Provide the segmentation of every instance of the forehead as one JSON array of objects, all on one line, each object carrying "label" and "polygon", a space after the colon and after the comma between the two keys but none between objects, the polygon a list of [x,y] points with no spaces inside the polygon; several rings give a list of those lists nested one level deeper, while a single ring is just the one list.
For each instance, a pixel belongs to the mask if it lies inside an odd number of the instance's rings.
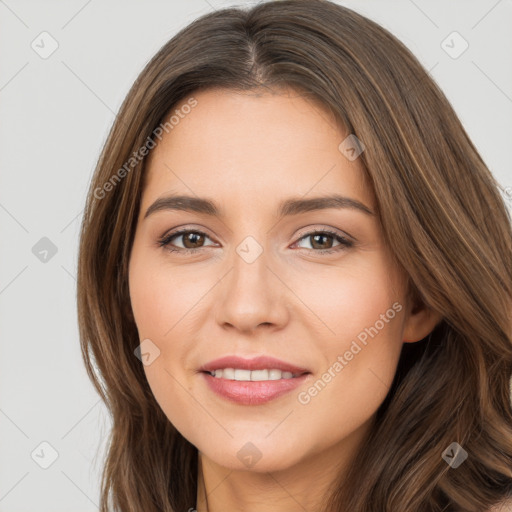
[{"label": "forehead", "polygon": [[277,92],[239,92],[223,89],[212,89],[191,94],[196,102],[193,108],[181,109],[191,98],[186,98],[175,106],[165,119],[174,114],[172,128],[149,154],[145,171],[143,205],[169,192],[214,196],[221,202],[261,205],[270,202],[277,202],[284,196],[298,196],[337,193],[349,195],[372,206],[373,197],[365,179],[364,170],[359,160],[349,161],[340,150],[339,145],[348,135],[327,108],[291,89],[281,89]]}]

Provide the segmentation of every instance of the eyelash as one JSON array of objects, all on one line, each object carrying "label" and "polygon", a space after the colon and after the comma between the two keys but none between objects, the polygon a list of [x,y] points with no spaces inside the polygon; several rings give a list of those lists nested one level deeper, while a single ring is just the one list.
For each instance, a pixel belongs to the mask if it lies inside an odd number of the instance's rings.
[{"label": "eyelash", "polygon": [[[319,250],[311,249],[305,249],[308,251],[315,252],[313,253],[327,254],[339,252],[345,250],[354,246],[354,243],[347,239],[341,236],[337,232],[327,229],[322,229],[324,230],[312,231],[302,235],[297,241],[298,242],[304,239],[318,234],[325,235],[330,235],[341,244],[335,248]],[[209,238],[207,234],[199,230],[183,229],[163,236],[162,238],[158,240],[158,246],[164,248],[170,252],[185,254],[192,254],[206,247],[201,247],[193,249],[187,248],[174,248],[169,245],[172,239],[184,234],[191,233],[202,235]]]}]

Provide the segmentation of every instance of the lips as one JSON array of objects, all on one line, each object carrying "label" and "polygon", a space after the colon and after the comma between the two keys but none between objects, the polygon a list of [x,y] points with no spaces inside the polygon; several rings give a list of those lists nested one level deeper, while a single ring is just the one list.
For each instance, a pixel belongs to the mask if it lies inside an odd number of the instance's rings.
[{"label": "lips", "polygon": [[240,405],[249,406],[255,406],[262,405],[289,394],[300,386],[304,386],[306,382],[312,378],[312,374],[303,374],[299,377],[269,381],[261,381],[257,382],[249,381],[239,381],[213,377],[207,372],[203,372],[199,374],[211,391],[217,396],[228,402]]},{"label": "lips", "polygon": [[[268,356],[260,356],[248,359],[237,356],[227,356],[211,361],[200,368],[200,373],[210,390],[227,401],[238,404],[255,406],[264,404],[284,395],[301,386],[312,377],[310,371],[303,367]],[[282,377],[276,380],[253,379],[252,372],[259,370],[281,370]],[[251,379],[247,381],[247,375],[244,375],[245,379],[237,380],[237,374],[243,372],[249,371]],[[229,374],[234,373],[235,381],[223,375],[229,368]],[[224,370],[221,375],[217,375],[217,370]],[[289,376],[284,377],[287,371]]]},{"label": "lips", "polygon": [[308,373],[310,373],[308,369],[268,356],[258,356],[254,358],[247,359],[237,356],[226,356],[221,358],[211,361],[202,366],[199,371],[211,373],[215,370],[227,368],[232,368],[236,369],[249,370],[277,369],[283,372],[290,372],[295,375],[299,376]]}]

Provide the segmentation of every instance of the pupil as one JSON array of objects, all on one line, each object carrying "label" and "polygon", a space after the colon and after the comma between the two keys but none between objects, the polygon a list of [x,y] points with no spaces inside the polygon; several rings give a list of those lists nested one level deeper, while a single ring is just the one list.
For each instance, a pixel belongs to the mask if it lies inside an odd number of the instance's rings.
[{"label": "pupil", "polygon": [[[319,234],[317,235],[313,235],[314,243],[313,242],[313,246],[314,248],[317,242],[317,239],[320,238],[329,239],[330,237],[324,234]],[[320,249],[331,248],[329,247],[320,247]]]},{"label": "pupil", "polygon": [[[191,248],[195,248],[195,246],[194,244],[196,244],[204,239],[204,236],[197,233],[189,233],[185,238],[185,242],[191,241],[190,240],[190,238],[193,238],[192,243],[194,246],[194,247]],[[187,246],[187,243],[185,243],[185,246]]]}]

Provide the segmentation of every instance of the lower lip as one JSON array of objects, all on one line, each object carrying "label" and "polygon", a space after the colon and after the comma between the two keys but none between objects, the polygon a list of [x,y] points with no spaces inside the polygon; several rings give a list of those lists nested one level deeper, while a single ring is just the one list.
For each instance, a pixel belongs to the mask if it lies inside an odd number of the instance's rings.
[{"label": "lower lip", "polygon": [[202,373],[210,389],[222,397],[242,405],[258,405],[266,403],[295,389],[302,384],[310,374],[304,374],[296,378],[262,381],[239,381],[213,377],[213,376],[206,372]]}]

